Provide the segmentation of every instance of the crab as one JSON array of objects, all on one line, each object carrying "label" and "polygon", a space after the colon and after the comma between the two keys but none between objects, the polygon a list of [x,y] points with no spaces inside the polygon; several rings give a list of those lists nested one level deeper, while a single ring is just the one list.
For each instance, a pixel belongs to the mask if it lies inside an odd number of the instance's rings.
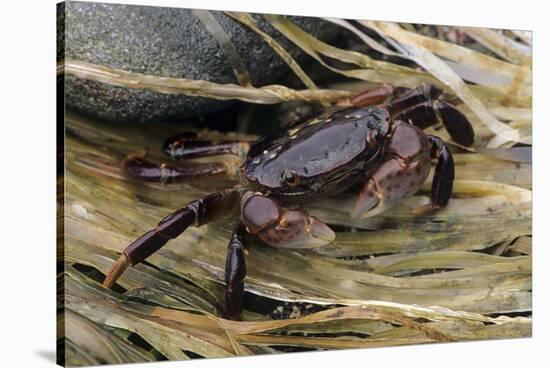
[{"label": "crab", "polygon": [[251,144],[244,141],[203,141],[188,133],[169,138],[164,144],[163,151],[174,160],[213,155],[230,154],[242,157],[244,161],[238,166],[227,161],[183,166],[153,163],[136,154],[123,159],[122,168],[133,179],[166,183],[177,182],[219,174],[239,177],[239,184],[230,189],[219,191],[194,200],[162,219],[154,229],[150,230],[126,247],[105,278],[103,287],[111,288],[127,267],[140,263],[191,226],[201,226],[238,212],[239,219],[229,240],[225,270],[225,318],[239,320],[242,314],[246,269],[245,246],[251,235],[272,246],[283,248],[316,248],[334,241],[335,233],[320,219],[310,215],[299,206],[322,197],[326,197],[360,186],[350,216],[357,218],[374,216],[395,206],[417,192],[428,177],[433,159],[437,160],[431,191],[430,209],[438,209],[446,206],[450,200],[454,177],[454,162],[450,151],[439,137],[425,134],[422,129],[441,122],[454,141],[462,146],[470,146],[474,139],[474,131],[468,119],[452,104],[444,100],[442,90],[432,85],[421,85],[411,90],[383,85],[339,102],[317,117],[297,122],[275,136],[263,138]]}]

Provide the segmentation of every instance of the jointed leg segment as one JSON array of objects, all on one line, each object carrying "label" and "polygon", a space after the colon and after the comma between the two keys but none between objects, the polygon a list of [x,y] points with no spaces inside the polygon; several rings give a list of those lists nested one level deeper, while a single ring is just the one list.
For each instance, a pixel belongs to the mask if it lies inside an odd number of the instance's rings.
[{"label": "jointed leg segment", "polygon": [[243,309],[244,291],[244,281],[246,274],[245,248],[244,241],[245,243],[246,229],[240,221],[236,226],[229,243],[226,257],[225,276],[226,287],[225,292],[225,304],[224,317],[235,320],[240,318]]},{"label": "jointed leg segment", "polygon": [[223,141],[201,140],[197,139],[196,134],[187,132],[168,138],[163,145],[163,152],[168,156],[175,160],[179,160],[183,159],[201,157],[224,154],[232,154],[244,159],[250,147],[250,143],[246,141],[239,141],[231,140]]},{"label": "jointed leg segment", "polygon": [[235,176],[239,166],[239,162],[230,161],[206,163],[197,164],[182,166],[177,166],[164,163],[159,165],[139,157],[128,157],[122,161],[122,166],[125,172],[132,178],[148,182],[154,182],[166,184],[189,181],[189,180],[216,175]]},{"label": "jointed leg segment", "polygon": [[214,193],[198,199],[191,202],[184,207],[172,213],[159,222],[156,228],[147,232],[124,249],[122,254],[104,280],[103,286],[109,288],[114,284],[128,266],[138,264],[165,245],[168,241],[177,237],[191,225],[200,226],[204,224],[218,219],[230,213],[238,206],[240,195],[238,191],[227,191]]},{"label": "jointed leg segment", "polygon": [[122,168],[131,178],[149,182],[159,182],[163,184],[182,182],[194,179],[216,175],[223,175],[229,177],[236,177],[242,160],[246,155],[250,147],[250,143],[245,141],[222,141],[198,140],[196,133],[186,132],[167,139],[164,144],[163,152],[174,160],[178,160],[226,154],[238,156],[241,160],[228,160],[206,163],[187,164],[182,166],[165,163],[158,164],[145,160],[145,151],[141,151],[131,154],[122,161]]},{"label": "jointed leg segment", "polygon": [[431,156],[438,159],[432,184],[431,197],[432,207],[437,208],[445,207],[448,203],[451,196],[454,178],[454,162],[451,154],[447,147],[440,138],[433,136],[428,136],[428,139],[431,144]]},{"label": "jointed leg segment", "polygon": [[418,87],[413,89],[394,88],[389,85],[384,85],[361,93],[352,98],[342,101],[341,105],[348,106],[365,106],[373,104],[383,104],[390,112],[393,120],[398,120],[409,122],[422,129],[429,127],[438,123],[442,123],[454,141],[464,146],[472,146],[474,139],[474,131],[468,119],[453,105],[441,99],[443,91],[435,86],[427,84],[423,84]]}]

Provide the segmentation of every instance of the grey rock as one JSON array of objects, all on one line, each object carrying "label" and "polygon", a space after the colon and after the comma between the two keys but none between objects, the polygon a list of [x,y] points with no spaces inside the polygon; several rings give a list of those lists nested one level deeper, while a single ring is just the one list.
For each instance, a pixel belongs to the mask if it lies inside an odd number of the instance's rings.
[{"label": "grey rock", "polygon": [[[153,75],[207,80],[220,83],[237,83],[234,73],[221,48],[216,41],[189,9],[79,2],[65,2],[65,12],[58,10],[58,16],[65,16],[64,54],[68,58],[85,61],[119,69]],[[170,95],[144,90],[124,88],[77,78],[73,76],[65,76],[65,97],[68,108],[107,120],[127,122],[146,122],[188,117],[219,110],[231,103],[207,98]],[[231,37],[250,74],[254,87],[276,82],[289,68],[271,48],[255,33],[221,12],[213,11],[214,16]],[[303,29],[322,39],[328,39],[336,33],[334,26],[327,22],[315,18],[292,17],[293,21]],[[272,35],[294,57],[301,58],[301,51],[260,17],[256,15],[260,28]],[[63,37],[58,37],[58,42],[63,42]]]}]

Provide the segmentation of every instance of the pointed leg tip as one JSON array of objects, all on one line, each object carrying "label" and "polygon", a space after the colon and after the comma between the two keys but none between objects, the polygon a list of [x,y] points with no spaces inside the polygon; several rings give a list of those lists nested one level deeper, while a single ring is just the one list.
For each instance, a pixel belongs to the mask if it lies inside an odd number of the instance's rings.
[{"label": "pointed leg tip", "polygon": [[323,222],[315,217],[310,216],[308,220],[309,224],[309,231],[312,237],[319,242],[326,244],[332,242],[335,238],[335,234],[333,230],[327,225]]},{"label": "pointed leg tip", "polygon": [[432,203],[428,203],[428,204],[423,205],[412,209],[411,211],[413,215],[417,216],[426,215],[435,212],[443,207]]},{"label": "pointed leg tip", "polygon": [[357,205],[355,205],[352,209],[350,213],[350,217],[354,219],[360,219],[361,213],[361,212],[357,207]]},{"label": "pointed leg tip", "polygon": [[130,264],[130,263],[126,255],[122,253],[115,263],[107,275],[102,285],[105,288],[109,289],[113,286],[123,273]]},{"label": "pointed leg tip", "polygon": [[370,212],[372,209],[365,210],[364,207],[360,206],[355,206],[350,213],[350,217],[357,220],[363,220],[368,218],[372,216]]},{"label": "pointed leg tip", "polygon": [[471,132],[458,132],[460,133],[453,132],[449,132],[453,141],[459,145],[463,147],[470,147],[474,144],[475,138],[473,131]]}]

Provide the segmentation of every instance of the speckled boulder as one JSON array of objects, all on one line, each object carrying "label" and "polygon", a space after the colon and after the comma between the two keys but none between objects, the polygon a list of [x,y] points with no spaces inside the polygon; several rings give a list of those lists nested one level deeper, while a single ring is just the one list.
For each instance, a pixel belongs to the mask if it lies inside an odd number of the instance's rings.
[{"label": "speckled boulder", "polygon": [[[77,2],[68,1],[58,12],[58,16],[65,18],[65,57],[90,62],[124,70],[154,75],[208,80],[220,83],[237,83],[231,67],[218,43],[189,9]],[[169,95],[143,90],[124,88],[67,76],[65,87],[67,108],[112,121],[131,122],[159,121],[193,116],[219,110],[230,103],[206,98]],[[259,86],[276,82],[289,68],[271,48],[256,34],[221,12],[213,12],[214,16],[231,37],[249,72],[254,85]],[[336,32],[334,26],[319,19],[303,17],[292,17],[293,21],[305,30],[323,39],[331,38]],[[297,58],[301,58],[301,52],[290,42],[260,18],[256,17],[262,29],[270,34]],[[63,37],[58,37],[58,43],[63,42]]]}]

